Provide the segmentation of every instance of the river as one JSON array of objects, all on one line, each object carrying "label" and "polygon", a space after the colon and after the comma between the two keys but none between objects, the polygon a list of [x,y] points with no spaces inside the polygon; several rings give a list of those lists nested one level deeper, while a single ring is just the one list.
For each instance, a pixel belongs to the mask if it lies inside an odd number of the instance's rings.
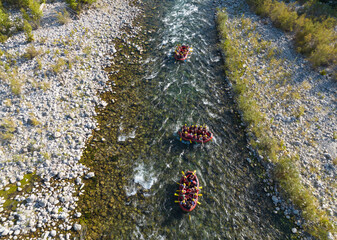
[{"label": "river", "polygon": [[[98,116],[101,129],[94,134],[94,138],[88,144],[82,161],[95,171],[96,177],[87,182],[85,195],[81,197],[79,204],[83,211],[82,224],[86,225],[81,238],[90,239],[290,239],[292,223],[280,214],[274,213],[273,203],[264,191],[263,170],[259,165],[252,167],[246,159],[250,157],[243,127],[237,114],[228,84],[225,78],[223,63],[219,49],[214,15],[218,6],[213,0],[151,0],[146,3],[146,16],[140,20],[144,30],[136,38],[125,41],[117,41],[118,51],[118,59],[108,71],[112,72],[112,92],[101,95],[109,104]],[[202,189],[201,203],[192,213],[184,214],[176,203],[174,194],[182,171],[196,170]],[[186,145],[180,142],[176,135],[177,130],[185,123],[190,124],[207,124],[214,134],[214,141],[203,145]],[[172,56],[175,47],[178,43],[191,45],[194,50],[187,62],[176,62]],[[141,46],[147,50],[140,54],[135,45]]]}]

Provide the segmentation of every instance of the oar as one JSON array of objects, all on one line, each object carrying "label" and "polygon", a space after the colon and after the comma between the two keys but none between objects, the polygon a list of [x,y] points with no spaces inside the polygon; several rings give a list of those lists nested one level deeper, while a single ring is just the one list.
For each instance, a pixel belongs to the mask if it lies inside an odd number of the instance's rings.
[{"label": "oar", "polygon": [[182,175],[185,175],[184,171],[182,171]]},{"label": "oar", "polygon": [[196,171],[197,170],[194,170],[193,175],[195,175]]},{"label": "oar", "polygon": [[199,186],[199,189],[202,189],[202,186]]},{"label": "oar", "polygon": [[175,196],[180,196],[176,193],[174,193]]},{"label": "oar", "polygon": [[202,196],[202,194],[198,194],[198,196]]},{"label": "oar", "polygon": [[180,203],[180,201],[173,201],[176,203]]},{"label": "oar", "polygon": [[197,204],[201,205],[201,204],[198,200]]}]

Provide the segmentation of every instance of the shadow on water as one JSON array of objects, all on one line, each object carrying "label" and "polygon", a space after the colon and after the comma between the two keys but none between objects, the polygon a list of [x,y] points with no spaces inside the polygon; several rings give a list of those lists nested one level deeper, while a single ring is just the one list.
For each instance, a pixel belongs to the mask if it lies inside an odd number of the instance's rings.
[{"label": "shadow on water", "polygon": [[[215,6],[212,0],[196,1],[187,0],[163,1],[152,0],[147,2],[150,6],[145,18],[139,20],[145,27],[131,45],[122,40],[117,42],[118,55],[113,66],[106,71],[115,73],[110,77],[113,83],[111,92],[103,94],[102,98],[110,103],[99,115],[100,128],[88,144],[82,161],[95,172],[95,178],[86,182],[86,194],[80,197],[79,205],[83,212],[82,223],[88,230],[84,239],[290,239],[291,222],[273,212],[274,205],[263,190],[264,186],[260,167],[252,168],[245,159],[250,156],[246,146],[245,132],[237,115],[224,78],[223,64],[217,46],[217,38],[214,18]],[[191,214],[183,214],[178,206],[174,201],[181,170],[196,170],[203,190],[200,204]],[[186,145],[180,142],[176,135],[177,130],[185,123],[190,124],[207,124],[214,134],[214,141],[204,145]],[[170,55],[177,43],[191,43],[195,50],[188,61],[184,63],[176,63]],[[134,44],[143,46],[147,52],[140,55]]]}]

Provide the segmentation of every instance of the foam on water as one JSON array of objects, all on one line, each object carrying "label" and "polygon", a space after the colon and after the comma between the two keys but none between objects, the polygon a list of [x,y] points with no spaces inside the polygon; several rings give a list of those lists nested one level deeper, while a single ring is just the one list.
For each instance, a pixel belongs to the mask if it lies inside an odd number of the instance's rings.
[{"label": "foam on water", "polygon": [[134,170],[133,180],[130,184],[129,186],[125,187],[126,194],[128,197],[136,194],[137,192],[137,186],[139,186],[139,185],[144,189],[150,189],[157,180],[157,177],[155,177],[152,171],[152,167],[145,167],[144,163],[140,163]]},{"label": "foam on water", "polygon": [[128,138],[132,138],[132,139],[136,137],[136,130],[134,130],[129,134],[120,134],[118,137],[118,142],[122,142],[127,140]]}]

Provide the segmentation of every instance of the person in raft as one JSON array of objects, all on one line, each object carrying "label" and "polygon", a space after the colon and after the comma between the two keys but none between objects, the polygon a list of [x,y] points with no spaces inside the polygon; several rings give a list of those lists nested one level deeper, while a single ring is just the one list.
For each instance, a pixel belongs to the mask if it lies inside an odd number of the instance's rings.
[{"label": "person in raft", "polygon": [[187,209],[189,209],[195,205],[199,190],[197,186],[196,177],[194,173],[190,173],[190,174],[185,175],[181,184],[179,185],[182,187],[180,191],[181,191],[180,196],[180,202],[183,207]]},{"label": "person in raft", "polygon": [[185,45],[180,46],[182,45],[177,45],[175,52],[176,55],[180,57],[178,58],[183,58],[187,54],[189,47]]},{"label": "person in raft", "polygon": [[209,131],[207,130],[207,126],[203,126],[191,125],[189,128],[186,123],[181,129],[182,135],[185,138],[195,141],[197,140],[204,141],[208,138]]}]

